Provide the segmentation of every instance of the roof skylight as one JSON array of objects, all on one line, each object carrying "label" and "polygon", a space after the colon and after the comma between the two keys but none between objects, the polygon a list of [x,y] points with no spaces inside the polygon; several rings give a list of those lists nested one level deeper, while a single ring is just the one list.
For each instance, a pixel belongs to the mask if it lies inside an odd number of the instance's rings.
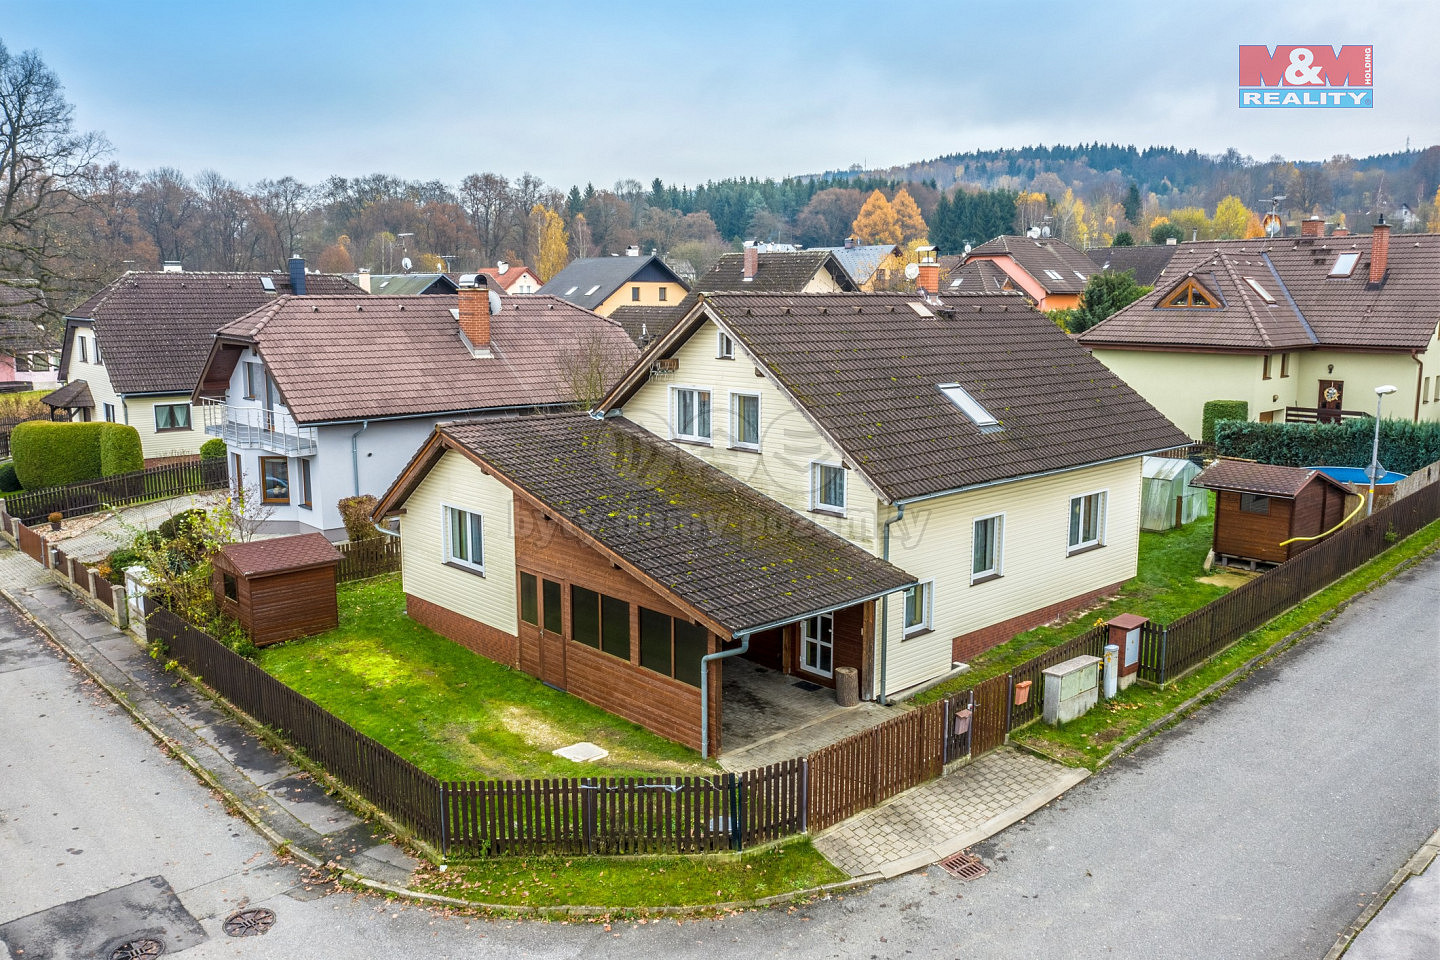
[{"label": "roof skylight", "polygon": [[1045,269],[1044,273],[1050,278],[1058,281],[1063,279],[1062,275],[1058,271],[1051,269]]},{"label": "roof skylight", "polygon": [[957,383],[937,384],[939,390],[968,418],[978,426],[983,433],[999,432],[1003,429],[998,420],[992,415],[962,387]]},{"label": "roof skylight", "polygon": [[1256,279],[1246,276],[1243,279],[1251,288],[1258,295],[1268,304],[1274,304],[1276,300]]},{"label": "roof skylight", "polygon": [[1087,279],[1086,275],[1077,270],[1072,271],[1078,279],[1082,281],[1086,281]]},{"label": "roof skylight", "polygon": [[958,288],[963,284],[963,278],[958,278],[951,281],[950,285],[951,289]]},{"label": "roof skylight", "polygon": [[599,284],[593,286],[586,291],[585,296],[593,296],[599,289]]},{"label": "roof skylight", "polygon": [[1346,252],[1339,255],[1329,271],[1328,277],[1347,277],[1352,274],[1360,256],[1359,252]]},{"label": "roof skylight", "polygon": [[933,317],[934,315],[923,303],[912,301],[907,304],[917,315],[924,317]]},{"label": "roof skylight", "polygon": [[267,276],[261,276],[260,281],[263,289],[269,292],[275,292],[276,288],[273,279]]},{"label": "roof skylight", "polygon": [[574,294],[578,290],[578,286],[571,286],[566,292],[564,296],[568,297]]}]

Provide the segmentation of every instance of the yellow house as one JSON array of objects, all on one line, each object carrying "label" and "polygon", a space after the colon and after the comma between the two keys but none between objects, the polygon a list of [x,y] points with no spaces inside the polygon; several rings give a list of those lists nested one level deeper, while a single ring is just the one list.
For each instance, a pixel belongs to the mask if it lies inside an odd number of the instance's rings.
[{"label": "yellow house", "polygon": [[535,292],[557,296],[606,317],[621,307],[664,307],[677,305],[688,291],[688,287],[674,271],[657,255],[639,256],[638,248],[630,247],[625,256],[586,258],[573,261]]},{"label": "yellow house", "polygon": [[1078,338],[1094,355],[1189,434],[1199,438],[1204,404],[1211,400],[1245,400],[1251,420],[1312,422],[1375,414],[1376,386],[1391,385],[1397,390],[1383,401],[1382,416],[1419,421],[1440,419],[1440,302],[1435,299],[1433,281],[1440,272],[1440,235],[1402,235],[1391,239],[1389,226],[1380,223],[1371,236],[1275,238],[1181,244],[1151,292]]}]

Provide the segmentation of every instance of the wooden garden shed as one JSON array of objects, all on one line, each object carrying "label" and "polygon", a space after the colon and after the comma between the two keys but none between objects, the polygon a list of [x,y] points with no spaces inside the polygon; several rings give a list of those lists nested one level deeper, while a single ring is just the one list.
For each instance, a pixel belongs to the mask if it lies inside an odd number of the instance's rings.
[{"label": "wooden garden shed", "polygon": [[213,559],[212,585],[218,604],[226,614],[235,617],[258,647],[322,632],[338,626],[338,613],[336,569],[342,554],[320,533],[307,534],[224,545]]},{"label": "wooden garden shed", "polygon": [[1332,529],[1345,518],[1348,490],[1340,483],[1314,470],[1222,459],[1209,466],[1190,482],[1195,486],[1217,491],[1213,544],[1214,553],[1220,562],[1247,561],[1252,569],[1258,563],[1281,564],[1319,541],[1305,540],[1282,545],[1284,541],[1297,537],[1314,537]]}]

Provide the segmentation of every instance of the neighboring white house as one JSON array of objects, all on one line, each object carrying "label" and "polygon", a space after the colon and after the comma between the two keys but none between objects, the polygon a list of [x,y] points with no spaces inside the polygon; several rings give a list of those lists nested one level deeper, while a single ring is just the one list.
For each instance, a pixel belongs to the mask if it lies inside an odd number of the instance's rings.
[{"label": "neighboring white house", "polygon": [[500,299],[501,312],[491,315],[491,294],[483,287],[463,287],[455,295],[286,297],[220,328],[194,392],[200,430],[226,440],[232,481],[261,495],[274,530],[319,531],[336,540],[345,538],[338,501],[359,494],[380,495],[437,421],[460,416],[574,408],[579,359],[602,362],[617,372],[627,368],[638,353],[617,324],[557,298],[533,296]]}]

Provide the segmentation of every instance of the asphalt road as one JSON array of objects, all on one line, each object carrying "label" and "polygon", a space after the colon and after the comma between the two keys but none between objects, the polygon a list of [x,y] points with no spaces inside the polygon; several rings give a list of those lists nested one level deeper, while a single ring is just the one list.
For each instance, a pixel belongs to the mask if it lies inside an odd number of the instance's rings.
[{"label": "asphalt road", "polygon": [[[963,884],[934,869],[806,908],[750,913],[721,920],[612,925],[474,921],[346,893],[317,897],[294,868],[280,863],[179,766],[50,652],[40,653],[12,610],[0,604],[0,935],[11,929],[34,938],[48,915],[54,950],[78,950],[86,924],[137,925],[109,900],[74,902],[120,888],[148,919],[169,917],[187,956],[426,957],[923,957],[1317,958],[1440,822],[1440,557],[1434,557],[1353,605],[1325,630],[1170,733],[983,846],[989,876]],[[280,920],[265,938],[233,941],[219,932],[219,920],[246,897],[274,908]],[[192,928],[173,912],[176,900],[194,921]]]}]

